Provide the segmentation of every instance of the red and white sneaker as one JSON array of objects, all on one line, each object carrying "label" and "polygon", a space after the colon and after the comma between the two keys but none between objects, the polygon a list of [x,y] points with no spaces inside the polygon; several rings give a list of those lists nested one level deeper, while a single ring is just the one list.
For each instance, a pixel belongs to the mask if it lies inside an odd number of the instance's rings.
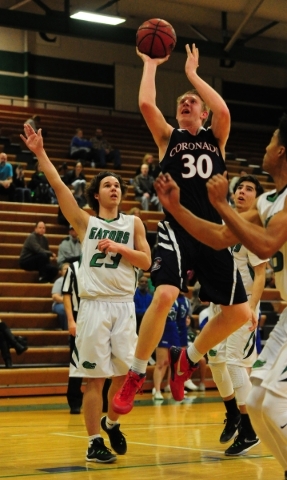
[{"label": "red and white sneaker", "polygon": [[191,376],[194,371],[198,368],[198,364],[193,364],[188,358],[186,349],[179,347],[172,346],[169,350],[169,359],[171,370],[170,388],[174,399],[181,402],[184,398],[184,382],[188,380]]},{"label": "red and white sneaker", "polygon": [[114,396],[112,402],[112,407],[115,412],[121,414],[127,414],[132,410],[133,406],[134,398],[137,393],[141,393],[141,388],[145,380],[146,376],[145,374],[138,374],[130,369],[123,385]]}]

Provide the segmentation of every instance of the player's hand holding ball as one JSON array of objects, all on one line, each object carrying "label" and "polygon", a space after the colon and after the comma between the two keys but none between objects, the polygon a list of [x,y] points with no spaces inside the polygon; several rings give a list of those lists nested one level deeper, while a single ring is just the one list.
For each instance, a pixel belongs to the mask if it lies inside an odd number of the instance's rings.
[{"label": "player's hand holding ball", "polygon": [[147,55],[151,58],[163,59],[167,59],[176,45],[176,34],[171,24],[162,19],[155,18],[144,22],[137,30],[136,41],[137,48],[139,55],[142,54]]}]

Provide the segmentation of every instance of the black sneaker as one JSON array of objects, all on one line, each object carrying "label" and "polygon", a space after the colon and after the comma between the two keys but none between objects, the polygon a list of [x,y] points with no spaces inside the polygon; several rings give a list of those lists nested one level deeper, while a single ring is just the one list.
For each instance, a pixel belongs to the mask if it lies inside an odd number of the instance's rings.
[{"label": "black sneaker", "polygon": [[226,415],[226,419],[224,420],[225,426],[221,434],[220,439],[220,443],[226,443],[233,439],[239,433],[241,422],[241,416],[239,413],[237,416],[233,416],[227,413]]},{"label": "black sneaker", "polygon": [[86,461],[102,463],[111,463],[115,461],[116,459],[116,455],[112,454],[112,452],[105,446],[103,438],[99,437],[93,440],[89,446],[87,451],[86,454]]},{"label": "black sneaker", "polygon": [[124,436],[120,430],[120,424],[116,424],[113,428],[109,429],[107,428],[106,423],[106,416],[104,416],[101,420],[101,426],[104,431],[108,434],[111,446],[115,452],[119,454],[119,455],[123,455],[126,453],[127,449],[127,445]]},{"label": "black sneaker", "polygon": [[287,471],[285,471],[285,478],[284,476],[285,480],[287,480]]},{"label": "black sneaker", "polygon": [[247,452],[252,448],[260,443],[260,439],[257,437],[250,439],[246,438],[246,434],[242,431],[241,432],[235,439],[233,444],[225,451],[225,455],[228,456],[234,456],[241,455]]}]

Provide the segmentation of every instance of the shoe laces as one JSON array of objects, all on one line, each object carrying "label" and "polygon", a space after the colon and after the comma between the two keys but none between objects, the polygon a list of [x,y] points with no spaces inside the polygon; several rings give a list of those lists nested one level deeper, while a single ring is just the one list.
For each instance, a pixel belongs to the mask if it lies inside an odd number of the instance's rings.
[{"label": "shoe laces", "polygon": [[126,381],[125,381],[121,391],[121,396],[125,396],[129,397],[131,396],[133,397],[135,389],[136,389],[136,393],[138,393],[142,394],[142,388],[140,387],[138,387],[138,383],[136,378],[133,377],[135,376],[129,375]]}]

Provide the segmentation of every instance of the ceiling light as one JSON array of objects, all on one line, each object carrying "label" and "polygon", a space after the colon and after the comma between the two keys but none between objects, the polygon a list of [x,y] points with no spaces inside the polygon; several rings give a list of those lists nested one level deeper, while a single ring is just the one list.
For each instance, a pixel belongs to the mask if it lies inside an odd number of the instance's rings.
[{"label": "ceiling light", "polygon": [[74,19],[87,21],[91,22],[100,23],[111,25],[117,25],[126,21],[126,19],[117,16],[105,15],[94,13],[86,12],[84,11],[80,11],[76,13],[70,16],[70,17]]}]

